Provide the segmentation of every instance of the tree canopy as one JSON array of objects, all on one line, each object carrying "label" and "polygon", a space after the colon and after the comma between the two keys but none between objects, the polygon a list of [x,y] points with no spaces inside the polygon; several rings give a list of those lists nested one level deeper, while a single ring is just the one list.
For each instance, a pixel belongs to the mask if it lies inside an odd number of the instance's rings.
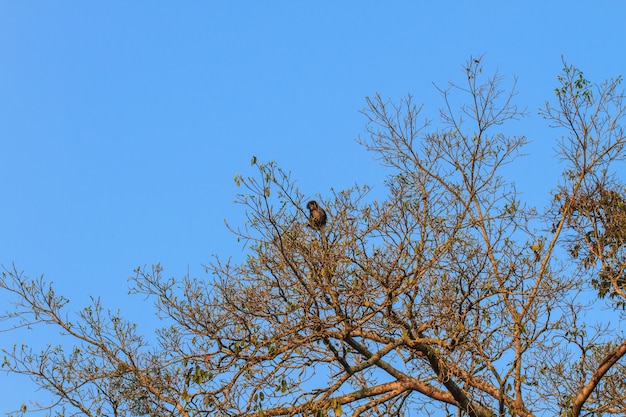
[{"label": "tree canopy", "polygon": [[600,83],[589,82],[578,68],[565,63],[553,97],[540,112],[553,129],[562,175],[554,180],[549,206],[536,208],[521,196],[502,170],[524,153],[527,137],[504,134],[503,127],[526,116],[515,104],[515,82],[508,89],[501,75],[485,76],[480,58],[468,59],[463,80],[439,89],[443,104],[437,118],[427,120],[411,95],[394,102],[377,95],[366,99],[367,136],[358,139],[388,170],[385,199],[373,199],[368,185],[328,192],[317,200],[329,216],[325,227],[310,227],[305,197],[290,174],[273,162],[251,161],[258,175],[236,177],[238,203],[246,209],[246,223],[229,227],[247,249],[242,263],[218,255],[206,267],[209,277],[164,278],[160,264],[137,269],[130,291],[150,298],[164,323],[153,338],[144,337],[140,326],[103,307],[98,299],[79,312],[69,313],[66,303],[43,278],[29,278],[15,268],[4,268],[0,288],[13,296],[14,305],[2,316],[6,329],[37,325],[54,327],[73,338],[73,346],[50,346],[39,352],[25,345],[4,347],[3,370],[26,375],[58,400],[47,409],[52,415],[315,416],[461,415],[474,417],[559,415],[564,416],[624,415],[626,411],[626,338],[618,325],[626,303],[626,193],[616,165],[626,157],[623,96],[619,78]]}]

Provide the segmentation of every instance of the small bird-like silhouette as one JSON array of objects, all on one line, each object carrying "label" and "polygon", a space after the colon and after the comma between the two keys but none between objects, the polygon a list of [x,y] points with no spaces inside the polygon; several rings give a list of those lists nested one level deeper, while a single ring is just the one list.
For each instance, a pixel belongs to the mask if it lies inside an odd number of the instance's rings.
[{"label": "small bird-like silhouette", "polygon": [[309,220],[309,226],[317,230],[322,230],[326,224],[327,220],[327,216],[326,213],[319,205],[315,200],[307,202],[307,207],[310,211]]}]

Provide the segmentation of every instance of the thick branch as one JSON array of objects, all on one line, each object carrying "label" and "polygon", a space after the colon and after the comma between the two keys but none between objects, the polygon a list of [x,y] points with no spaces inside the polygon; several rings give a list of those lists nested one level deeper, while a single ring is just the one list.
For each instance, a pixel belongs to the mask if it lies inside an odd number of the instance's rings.
[{"label": "thick branch", "polygon": [[593,391],[600,382],[608,370],[621,358],[626,354],[626,340],[622,344],[605,356],[605,357],[591,377],[585,386],[580,389],[573,401],[572,413],[571,415],[575,417],[580,415],[583,406]]}]

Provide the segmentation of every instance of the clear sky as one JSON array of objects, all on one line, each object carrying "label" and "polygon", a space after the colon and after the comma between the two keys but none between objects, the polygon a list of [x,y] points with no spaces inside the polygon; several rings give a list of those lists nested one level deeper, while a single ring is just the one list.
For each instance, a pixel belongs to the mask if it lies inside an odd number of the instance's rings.
[{"label": "clear sky", "polygon": [[[0,1],[0,263],[32,275],[45,274],[76,310],[87,303],[89,295],[102,297],[104,304],[144,323],[155,323],[150,303],[127,293],[127,279],[137,266],[161,262],[167,276],[200,275],[211,254],[240,256],[241,248],[224,226],[224,219],[236,225],[242,220],[242,208],[232,204],[237,189],[232,181],[236,173],[251,174],[250,159],[254,154],[262,161],[275,160],[298,180],[302,192],[311,196],[345,188],[357,182],[371,184],[382,196],[385,173],[353,139],[364,132],[365,118],[357,112],[365,105],[365,97],[378,93],[397,100],[409,92],[435,116],[441,101],[432,83],[443,85],[450,79],[462,81],[461,65],[472,55],[483,55],[486,73],[497,70],[509,80],[518,76],[518,105],[528,108],[529,117],[512,127],[532,139],[527,156],[512,172],[526,196],[539,202],[558,177],[552,157],[555,133],[537,114],[537,109],[554,96],[555,78],[562,66],[561,57],[581,68],[593,82],[626,73],[626,2],[557,0],[523,1],[288,1]],[[29,382],[0,374],[0,412],[8,411],[35,395]],[[0,333],[3,341],[23,342],[14,334]],[[38,333],[28,331],[20,337],[37,339]],[[0,305],[6,305],[6,296],[0,293]]]}]

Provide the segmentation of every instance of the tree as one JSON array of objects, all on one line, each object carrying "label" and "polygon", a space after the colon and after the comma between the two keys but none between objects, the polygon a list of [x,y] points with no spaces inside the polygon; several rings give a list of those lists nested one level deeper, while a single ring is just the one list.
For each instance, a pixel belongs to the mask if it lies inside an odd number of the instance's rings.
[{"label": "tree", "polygon": [[[63,299],[41,278],[29,279],[14,268],[4,272],[0,287],[15,296],[16,306],[4,318],[14,326],[54,325],[75,340],[73,349],[51,346],[40,353],[23,346],[5,350],[3,369],[28,376],[59,399],[52,409],[89,415],[274,416],[313,415],[459,415],[475,417],[557,415],[623,415],[626,411],[625,335],[593,312],[605,307],[620,315],[626,303],[624,224],[625,187],[615,173],[615,164],[624,158],[623,101],[619,78],[599,85],[587,81],[580,70],[565,63],[554,102],[540,112],[558,133],[557,147],[564,173],[555,186],[549,207],[539,211],[523,203],[513,184],[503,177],[502,168],[518,159],[528,139],[503,133],[497,129],[524,116],[514,103],[515,85],[506,90],[501,76],[484,77],[480,59],[467,61],[464,80],[439,90],[444,101],[437,127],[425,119],[410,95],[396,104],[379,96],[366,99],[367,138],[358,140],[389,169],[386,199],[373,200],[366,185],[336,192],[319,203],[328,213],[328,225],[320,230],[308,226],[307,201],[290,176],[275,163],[252,162],[259,176],[235,179],[243,191],[236,199],[246,208],[247,223],[231,229],[247,246],[247,260],[237,263],[217,257],[207,268],[212,279],[164,279],[160,265],[138,269],[132,284],[133,292],[151,297],[166,325],[156,332],[156,342],[149,344],[134,324],[104,309],[97,299],[70,321]],[[463,96],[466,104],[453,106]]]}]

